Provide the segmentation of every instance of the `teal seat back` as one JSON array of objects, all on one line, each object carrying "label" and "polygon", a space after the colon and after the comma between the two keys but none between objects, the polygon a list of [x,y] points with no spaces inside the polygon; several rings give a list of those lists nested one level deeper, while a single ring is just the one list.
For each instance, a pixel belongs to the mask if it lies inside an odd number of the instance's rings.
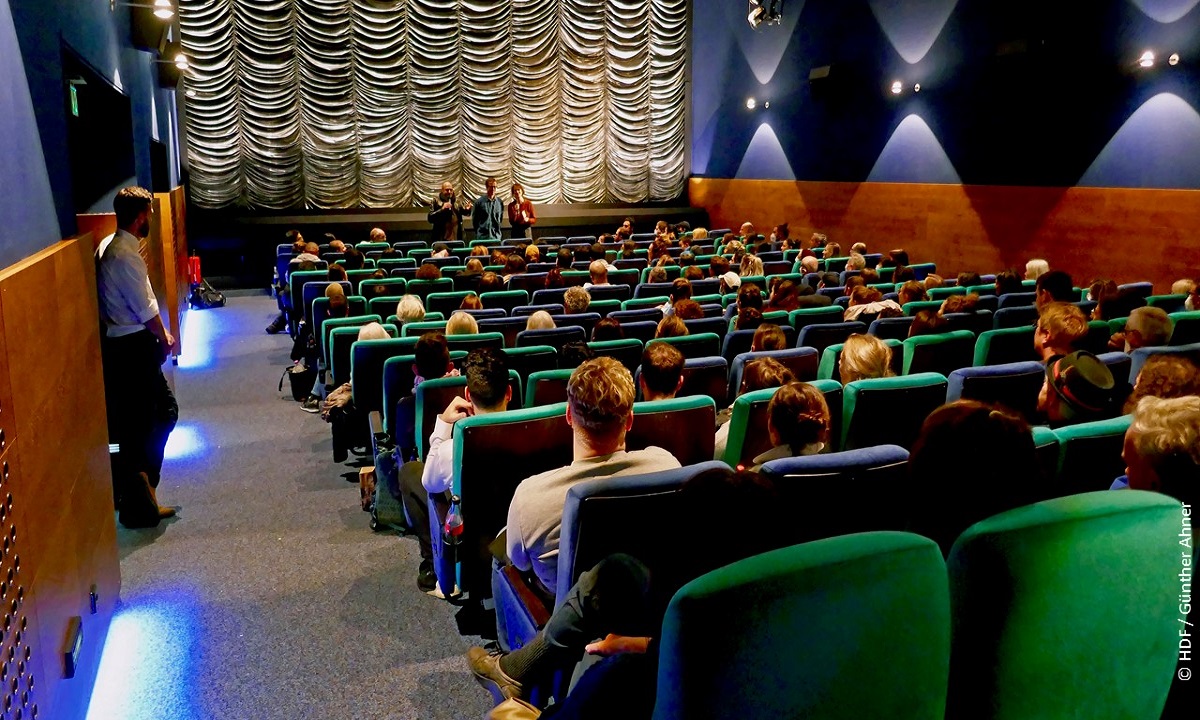
[{"label": "teal seat back", "polygon": [[616,311],[620,311],[622,301],[618,299],[603,299],[601,300],[595,300],[591,301],[588,307],[588,311],[597,313],[602,317],[607,317],[609,313]]},{"label": "teal seat back", "polygon": [[[768,388],[744,393],[734,400],[725,450],[722,460],[731,467],[751,467],[754,458],[772,448],[767,425],[769,403],[778,388]],[[840,430],[843,399],[843,387],[835,380],[817,380],[810,383],[823,394],[830,412],[830,427],[829,448],[835,448]]]},{"label": "teal seat back", "polygon": [[809,325],[831,323],[842,323],[844,318],[844,309],[834,304],[827,307],[797,309],[788,313],[788,323],[798,331]]},{"label": "teal seat back", "polygon": [[845,386],[843,404],[843,428],[840,449],[847,450],[877,445],[892,444],[911,450],[925,418],[945,401],[947,386],[946,378],[938,373],[921,373],[898,377],[854,381]]},{"label": "teal seat back", "polygon": [[1152,295],[1146,298],[1148,306],[1161,308],[1169,314],[1184,311],[1186,301],[1188,294],[1169,294],[1167,295]]},{"label": "teal seat back", "polygon": [[323,270],[315,270],[311,271],[294,271],[289,276],[289,286],[291,306],[295,315],[300,316],[304,312],[303,291],[304,285],[310,282],[328,282],[328,272]]},{"label": "teal seat back", "polygon": [[[383,410],[383,371],[385,360],[398,356],[411,356],[416,345],[415,339],[405,338],[392,338],[385,340],[371,340],[357,341],[351,345],[350,380],[352,387],[352,396],[356,410],[367,412]],[[411,394],[411,381],[407,392]]]},{"label": "teal seat back", "polygon": [[721,337],[715,333],[699,333],[699,334],[676,337],[662,338],[656,339],[647,344],[662,342],[672,345],[684,355],[685,359],[693,359],[709,357],[719,357],[721,353]]},{"label": "teal seat back", "polygon": [[446,325],[446,321],[435,321],[428,320],[419,322],[404,323],[400,330],[403,337],[418,337],[427,332],[440,332],[445,333]]},{"label": "teal seat back", "polygon": [[948,558],[953,618],[953,660],[947,718],[1013,720],[1035,718],[1158,719],[1176,666],[1179,637],[1180,503],[1159,494],[1128,490],[1090,493],[1054,499],[1006,512],[974,525],[959,537]]},{"label": "teal seat back", "polygon": [[[463,526],[459,556],[458,582],[463,592],[483,592],[490,586],[491,556],[486,547],[507,523],[508,508],[517,485],[526,478],[550,470],[567,466],[572,462],[572,432],[565,419],[565,403],[470,417],[456,423],[454,434],[454,453],[458,461],[454,468],[452,492],[460,497]],[[439,580],[443,580],[440,567]]]},{"label": "teal seat back", "polygon": [[509,290],[505,291],[496,291],[481,293],[480,298],[484,308],[491,309],[501,309],[510,314],[514,308],[528,304],[530,295],[526,290]]},{"label": "teal seat back", "polygon": [[669,297],[665,294],[659,297],[639,298],[622,301],[621,310],[633,310],[661,306],[669,301]]},{"label": "teal seat back", "polygon": [[1034,344],[1034,326],[988,330],[980,334],[975,342],[973,365],[978,366],[1006,364],[1031,360],[1039,360]]},{"label": "teal seat back", "polygon": [[1081,423],[1060,428],[1054,431],[1059,443],[1059,453],[1055,485],[1059,488],[1060,495],[1108,489],[1115,478],[1124,474],[1125,461],[1121,458],[1125,434],[1131,423],[1131,416],[1126,415],[1112,419]]},{"label": "teal seat back", "polygon": [[[716,426],[716,407],[711,397],[698,395],[665,400],[635,403],[633,425],[626,435],[626,450],[634,450],[655,446],[668,450],[684,466],[714,459],[715,433],[710,431]],[[695,428],[696,432],[681,432],[680,428]]]},{"label": "teal seat back", "polygon": [[945,565],[937,545],[925,538],[900,532],[872,532],[829,538],[765,553],[713,571],[683,586],[671,600],[662,627],[654,720],[776,720],[787,718],[942,720],[945,708],[950,649],[949,593]]},{"label": "teal seat back", "polygon": [[[352,346],[358,341],[359,327],[340,327],[330,331],[328,352],[329,358],[329,378],[326,384],[336,387],[351,381],[352,363]],[[389,324],[383,324],[384,329],[392,336],[395,332],[395,327]],[[377,340],[369,342],[388,342],[383,340]]]},{"label": "teal seat back", "polygon": [[[402,296],[396,295],[386,295],[370,298],[367,303],[369,314],[376,314],[389,319],[394,317]],[[397,322],[397,325],[402,324]]]},{"label": "teal seat back", "polygon": [[1173,312],[1169,316],[1175,325],[1169,345],[1174,346],[1190,345],[1200,342],[1200,311]]},{"label": "teal seat back", "polygon": [[332,331],[338,328],[359,328],[372,322],[382,323],[380,316],[376,314],[370,315],[360,315],[343,318],[330,318],[323,321],[316,336],[319,354],[326,368],[330,368],[330,339]]},{"label": "teal seat back", "polygon": [[475,295],[477,293],[469,291],[441,292],[434,292],[429,294],[425,300],[425,306],[427,310],[439,312],[448,315],[459,309],[465,298]]},{"label": "teal seat back", "polygon": [[934,372],[947,375],[960,368],[971,367],[976,339],[973,333],[967,330],[959,330],[948,333],[911,337],[903,341],[903,375],[927,372]]},{"label": "teal seat back", "polygon": [[427,297],[432,293],[454,292],[453,278],[441,278],[436,280],[409,280],[406,286],[406,294],[412,294],[420,297],[424,303]]},{"label": "teal seat back", "polygon": [[359,294],[370,300],[376,297],[385,296],[401,296],[406,292],[407,280],[403,278],[394,278],[373,279],[368,278],[359,282],[357,287]]},{"label": "teal seat back", "polygon": [[644,347],[642,342],[634,338],[621,339],[623,340],[601,341],[588,343],[588,347],[599,357],[603,356],[615,358],[633,374],[640,364]]},{"label": "teal seat back", "polygon": [[942,300],[932,300],[928,301],[916,301],[907,303],[902,306],[903,313],[907,316],[914,316],[919,311],[927,309],[931,309],[935,311],[939,310],[943,302]]},{"label": "teal seat back", "polygon": [[958,295],[967,295],[967,288],[955,286],[953,287],[943,287],[931,288],[927,294],[930,301],[942,301],[951,296]]},{"label": "teal seat back", "polygon": [[522,379],[523,386],[528,387],[528,377],[534,372],[545,370],[557,369],[558,365],[557,352],[553,346],[539,345],[541,346],[515,347],[507,346],[504,351],[511,369],[516,370]]},{"label": "teal seat back", "polygon": [[524,406],[529,408],[567,402],[567,385],[574,369],[554,369],[534,372],[529,375],[525,385]]},{"label": "teal seat back", "polygon": [[446,336],[448,345],[451,350],[458,350],[469,351],[481,348],[487,348],[504,349],[504,337],[502,333],[494,332],[486,332],[482,333]]}]

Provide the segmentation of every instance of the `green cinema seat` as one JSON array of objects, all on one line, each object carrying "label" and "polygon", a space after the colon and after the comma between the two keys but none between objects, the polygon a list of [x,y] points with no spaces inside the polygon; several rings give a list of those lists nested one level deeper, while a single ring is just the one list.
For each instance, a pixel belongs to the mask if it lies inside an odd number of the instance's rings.
[{"label": "green cinema seat", "polygon": [[943,720],[950,653],[948,583],[941,552],[932,540],[900,532],[872,532],[834,537],[765,553],[713,571],[683,586],[671,600],[662,627],[654,720],[778,720],[785,717],[833,720]]},{"label": "green cinema seat", "polygon": [[1171,684],[1178,652],[1181,512],[1179,502],[1157,493],[1128,490],[1096,492],[1049,500],[1002,513],[972,526],[958,538],[948,558],[953,614],[953,651],[947,718],[951,720],[1058,720],[1066,717],[1093,720],[1158,720]]}]

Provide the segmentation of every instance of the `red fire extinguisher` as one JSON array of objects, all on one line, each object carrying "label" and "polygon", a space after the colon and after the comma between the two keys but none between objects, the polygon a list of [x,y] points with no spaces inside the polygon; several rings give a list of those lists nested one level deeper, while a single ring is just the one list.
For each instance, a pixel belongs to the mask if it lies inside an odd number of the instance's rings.
[{"label": "red fire extinguisher", "polygon": [[200,259],[193,250],[192,254],[188,259],[188,273],[189,281],[192,286],[196,286],[202,281],[202,277]]}]

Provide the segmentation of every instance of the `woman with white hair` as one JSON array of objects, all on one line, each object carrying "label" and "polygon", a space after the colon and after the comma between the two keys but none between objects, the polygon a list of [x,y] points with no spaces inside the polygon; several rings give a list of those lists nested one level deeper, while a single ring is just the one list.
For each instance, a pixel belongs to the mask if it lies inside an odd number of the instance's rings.
[{"label": "woman with white hair", "polygon": [[397,306],[396,314],[401,323],[419,322],[424,319],[426,312],[422,301],[420,297],[412,294],[407,294],[402,297]]},{"label": "woman with white hair", "polygon": [[1035,280],[1042,275],[1049,272],[1050,268],[1047,261],[1043,259],[1032,259],[1027,262],[1025,276],[1025,280]]},{"label": "woman with white hair", "polygon": [[[1194,395],[1170,399],[1143,397],[1134,409],[1132,422],[1126,433],[1122,455],[1127,465],[1125,482],[1129,488],[1159,492],[1194,506],[1200,499],[1200,397]],[[1122,485],[1119,479],[1114,487],[1118,488]]]}]

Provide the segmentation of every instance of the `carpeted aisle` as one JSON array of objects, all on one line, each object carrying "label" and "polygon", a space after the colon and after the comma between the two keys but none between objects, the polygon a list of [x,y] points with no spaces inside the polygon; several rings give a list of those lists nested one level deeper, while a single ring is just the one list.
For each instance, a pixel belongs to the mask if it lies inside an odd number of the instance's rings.
[{"label": "carpeted aisle", "polygon": [[276,392],[281,371],[289,362],[290,338],[266,335],[263,330],[274,314],[274,300],[264,295],[231,297],[227,308],[190,312],[184,332],[184,352],[174,376],[182,416],[169,448],[159,501],[180,507],[179,516],[154,530],[131,531],[118,527],[123,583],[121,605],[109,636],[88,718],[121,720],[355,718],[396,719],[481,718],[490,706],[489,696],[471,680],[461,653],[478,639],[458,635],[453,606],[420,593],[415,584],[418,555],[415,540],[370,532],[367,514],[359,510],[357,485],[342,478],[354,468],[333,464],[328,426],[316,415],[303,413],[287,391]]}]

